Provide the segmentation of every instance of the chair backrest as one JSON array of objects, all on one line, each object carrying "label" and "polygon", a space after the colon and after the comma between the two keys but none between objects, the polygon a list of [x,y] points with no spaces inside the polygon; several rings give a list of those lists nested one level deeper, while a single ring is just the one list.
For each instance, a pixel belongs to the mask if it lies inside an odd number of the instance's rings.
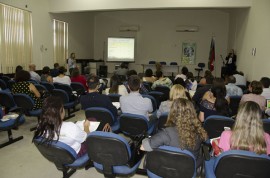
[{"label": "chair backrest", "polygon": [[146,165],[147,173],[150,178],[159,176],[160,177],[174,177],[189,178],[193,177],[195,178],[196,174],[196,160],[192,153],[186,150],[182,150],[179,148],[168,146],[162,146],[152,151],[147,153],[146,161]]},{"label": "chair backrest", "polygon": [[7,76],[2,76],[1,79],[7,84],[9,80],[10,82],[11,78]]},{"label": "chair backrest", "polygon": [[0,105],[6,107],[8,109],[10,109],[16,107],[16,104],[11,93],[3,91],[0,91]]},{"label": "chair backrest", "polygon": [[170,65],[177,65],[177,62],[171,62]]},{"label": "chair backrest", "polygon": [[65,104],[70,102],[68,95],[64,90],[60,89],[53,89],[52,94],[52,96],[57,96],[61,98],[63,103]]},{"label": "chair backrest", "polygon": [[8,85],[7,85],[10,90],[12,90],[13,86],[16,82],[13,80],[9,80],[8,83]]},{"label": "chair backrest", "polygon": [[198,67],[203,68],[205,67],[205,63],[198,63]]},{"label": "chair backrest", "polygon": [[78,82],[72,82],[70,86],[71,86],[72,90],[77,92],[77,94],[81,96],[81,95],[85,95],[86,93],[86,88],[84,87],[85,86]]},{"label": "chair backrest", "polygon": [[270,119],[264,119],[262,120],[263,122],[264,131],[269,134],[270,134]]},{"label": "chair backrest", "polygon": [[102,130],[106,123],[108,123],[112,126],[114,122],[114,117],[113,115],[108,109],[100,107],[90,107],[92,108],[87,108],[85,111],[85,115],[87,119],[94,118],[98,121],[100,122],[100,124],[98,128],[97,129],[98,131]]},{"label": "chair backrest", "polygon": [[170,89],[169,87],[163,86],[158,85],[157,87],[156,85],[155,91],[158,91],[163,93],[164,94],[162,98],[160,99],[163,101],[165,101],[169,99]]},{"label": "chair backrest", "polygon": [[39,138],[33,140],[35,145],[39,151],[45,158],[54,163],[58,170],[63,170],[65,167],[65,165],[73,163],[76,160],[77,156],[77,155],[74,149],[64,143],[63,143],[59,141],[52,141],[51,145],[46,142],[43,142],[41,138]]},{"label": "chair backrest", "polygon": [[28,82],[32,83],[33,84],[37,84],[39,83],[35,80],[31,79],[30,78]]},{"label": "chair backrest", "polygon": [[110,98],[111,102],[119,102],[121,95],[119,94],[108,94],[107,96]]},{"label": "chair backrest", "polygon": [[147,82],[146,81],[142,82],[142,83],[147,90],[150,91],[152,90],[151,87],[153,83],[151,82]]},{"label": "chair backrest", "polygon": [[128,162],[131,156],[131,152],[130,147],[126,140],[122,137],[116,134],[108,132],[104,132],[96,131],[95,132],[91,132],[88,136],[86,140],[88,156],[93,160],[93,162],[100,164],[103,166],[103,171],[108,174],[113,174],[113,171],[112,166],[116,166],[127,165]]},{"label": "chair backrest", "polygon": [[73,93],[73,91],[71,87],[71,86],[65,84],[55,83],[54,84],[55,88],[58,89],[64,90],[67,94],[69,98],[69,101],[75,101],[76,98],[75,97]]},{"label": "chair backrest", "polygon": [[214,166],[214,170],[216,177],[223,178],[230,178],[228,177],[237,178],[268,178],[270,174],[270,157],[266,155],[257,155],[256,153],[247,151],[239,150],[232,150],[223,153],[217,157]]},{"label": "chair backrest", "polygon": [[0,79],[0,87],[3,91],[4,90],[8,88],[6,82],[4,80]]},{"label": "chair backrest", "polygon": [[45,92],[47,92],[48,91],[46,87],[42,85],[38,84],[34,84],[38,91],[42,93]]},{"label": "chair backrest", "polygon": [[142,115],[132,114],[124,113],[122,114],[121,114],[119,119],[120,125],[120,130],[124,133],[128,135],[133,137],[134,136],[138,136],[146,134],[149,128],[148,120]]},{"label": "chair backrest", "polygon": [[232,114],[232,116],[236,115],[239,107],[240,99],[241,101],[241,96],[230,96],[230,101],[229,106],[231,110]]},{"label": "chair backrest", "polygon": [[153,111],[154,113],[157,109],[157,103],[156,99],[152,96],[150,95],[142,94],[142,97],[147,98],[149,98],[150,99],[152,103]]},{"label": "chair backrest", "polygon": [[210,139],[212,138],[219,137],[224,130],[224,127],[227,127],[232,128],[232,127],[234,124],[234,120],[231,118],[223,116],[213,115],[208,117],[207,117],[205,121],[204,122],[204,128],[207,132]]},{"label": "chair backrest", "polygon": [[151,91],[147,94],[152,96],[156,99],[157,103],[157,108],[159,108],[160,104],[163,100],[164,96],[163,98],[164,93],[157,91]]},{"label": "chair backrest", "polygon": [[41,82],[40,84],[46,87],[49,92],[51,93],[53,90],[54,89],[55,89],[54,85],[47,82]]},{"label": "chair backrest", "polygon": [[159,118],[158,121],[158,128],[159,130],[166,127],[165,126],[165,125],[167,121],[168,115],[170,113],[162,113]]},{"label": "chair backrest", "polygon": [[15,94],[13,95],[14,99],[14,100],[17,106],[22,108],[24,111],[25,112],[31,111],[33,109],[34,105],[34,101],[29,95],[23,94]]},{"label": "chair backrest", "polygon": [[166,65],[166,63],[167,62],[163,61],[159,63],[162,65]]},{"label": "chair backrest", "polygon": [[156,64],[156,61],[149,61],[149,64]]}]

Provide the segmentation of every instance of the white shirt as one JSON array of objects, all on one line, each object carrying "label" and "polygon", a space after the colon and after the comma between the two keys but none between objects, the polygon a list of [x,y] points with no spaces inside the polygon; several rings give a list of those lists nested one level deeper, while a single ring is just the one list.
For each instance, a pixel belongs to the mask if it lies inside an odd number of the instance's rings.
[{"label": "white shirt", "polygon": [[71,80],[69,76],[60,77],[58,76],[53,78],[53,83],[59,83],[69,85],[71,84]]},{"label": "white shirt", "polygon": [[126,96],[121,96],[120,99],[120,106],[123,114],[124,113],[128,113],[133,114],[144,115],[149,121],[148,113],[153,112],[153,109],[151,100],[148,98],[143,98],[140,93],[136,92],[129,92],[131,93]]},{"label": "white shirt", "polygon": [[68,64],[69,70],[71,68],[75,68],[76,66],[75,60],[71,58],[68,59]]},{"label": "white shirt", "polygon": [[38,74],[34,71],[29,71],[31,78],[31,79],[36,81],[39,82],[41,81],[41,77],[38,75],[40,74]]},{"label": "white shirt", "polygon": [[227,97],[228,96],[242,96],[243,94],[243,92],[241,88],[237,86],[233,83],[228,83],[226,86]]},{"label": "white shirt", "polygon": [[245,77],[239,74],[234,74],[233,76],[235,77],[236,81],[235,85],[245,85],[246,87],[246,81]]},{"label": "white shirt", "polygon": [[59,141],[60,141],[68,145],[73,148],[76,152],[76,153],[80,153],[79,152],[81,148],[81,143],[85,141],[87,136],[87,133],[79,128],[77,125],[72,122],[63,122],[60,130]]},{"label": "white shirt", "polygon": [[270,88],[263,88],[263,91],[261,95],[265,97],[265,99],[270,99]]},{"label": "white shirt", "polygon": [[185,82],[186,78],[186,75],[182,74],[178,74],[178,76],[177,74],[174,80],[178,79],[176,78],[182,78]]}]

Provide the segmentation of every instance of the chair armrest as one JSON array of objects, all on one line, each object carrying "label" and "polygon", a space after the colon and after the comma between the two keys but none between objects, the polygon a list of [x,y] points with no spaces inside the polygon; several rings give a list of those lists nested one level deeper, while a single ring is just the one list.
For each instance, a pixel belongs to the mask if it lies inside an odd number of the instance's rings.
[{"label": "chair armrest", "polygon": [[202,149],[203,155],[205,160],[208,161],[209,161],[211,156],[210,157],[209,149],[209,145],[208,145],[204,143],[203,142]]}]

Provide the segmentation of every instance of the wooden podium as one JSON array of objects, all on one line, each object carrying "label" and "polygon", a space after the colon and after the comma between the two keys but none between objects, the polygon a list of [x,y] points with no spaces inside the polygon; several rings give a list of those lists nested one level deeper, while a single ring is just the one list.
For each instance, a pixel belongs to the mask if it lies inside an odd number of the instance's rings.
[{"label": "wooden podium", "polygon": [[[178,65],[162,65],[162,71],[164,76],[173,76],[179,74],[179,70],[180,66]],[[156,70],[156,65],[154,64],[142,64],[143,68],[143,73],[144,73],[146,69],[152,69],[153,72],[157,71]]]}]

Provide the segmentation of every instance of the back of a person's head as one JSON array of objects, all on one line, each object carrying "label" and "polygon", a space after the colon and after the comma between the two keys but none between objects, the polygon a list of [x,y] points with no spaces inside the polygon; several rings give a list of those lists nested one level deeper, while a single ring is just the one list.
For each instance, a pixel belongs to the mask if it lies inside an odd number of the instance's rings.
[{"label": "back of a person's head", "polygon": [[29,64],[29,69],[30,71],[34,71],[36,67],[36,65],[34,64]]},{"label": "back of a person's head", "polygon": [[204,76],[205,78],[209,76],[212,76],[212,74],[210,70],[206,70]]},{"label": "back of a person's head", "polygon": [[130,90],[134,92],[134,91],[138,91],[140,88],[141,82],[139,76],[135,75],[133,75],[129,77],[128,81],[128,85],[130,89]]},{"label": "back of a person's head", "polygon": [[163,75],[162,71],[156,71],[156,76],[158,79],[162,77]]},{"label": "back of a person's head", "polygon": [[50,68],[48,66],[44,66],[46,67],[43,67],[42,73],[45,74],[49,74],[50,72]]},{"label": "back of a person's head", "polygon": [[222,115],[227,116],[229,115],[229,108],[228,101],[225,99],[226,95],[226,87],[224,86],[219,85],[217,86],[213,86],[211,89],[211,93],[212,91],[213,95],[216,99],[214,105],[215,108],[218,113]]},{"label": "back of a person's head", "polygon": [[187,98],[185,93],[185,89],[182,85],[178,84],[177,84],[173,85],[173,86],[170,91],[170,100],[172,101],[178,98]]},{"label": "back of a person's head", "polygon": [[95,75],[90,75],[87,79],[87,84],[89,89],[92,90],[96,89],[99,84],[99,77]]},{"label": "back of a person's head", "polygon": [[184,66],[183,68],[182,66],[182,71],[181,69],[182,74],[187,75],[188,71],[188,68]]},{"label": "back of a person's head", "polygon": [[183,98],[180,98],[173,100],[173,102],[169,113],[167,123],[166,121],[166,126],[172,127],[176,127],[179,136],[180,148],[183,149],[188,149],[186,148],[194,149],[196,144],[196,141],[198,138],[202,140],[206,140],[207,139],[207,135],[206,131],[202,128],[200,121],[197,119],[197,115],[192,102],[187,99]]},{"label": "back of a person's head", "polygon": [[137,72],[134,70],[129,70],[127,73],[127,78],[128,78],[132,75],[137,75]]},{"label": "back of a person's head", "polygon": [[66,70],[67,71],[65,67],[64,66],[60,66],[62,67],[59,67],[59,74],[65,74]]},{"label": "back of a person's head", "polygon": [[186,75],[187,79],[194,79],[193,73],[192,72],[188,72]]},{"label": "back of a person's head", "polygon": [[185,89],[186,87],[186,83],[183,78],[179,77],[174,80],[174,85],[179,84],[183,86]]},{"label": "back of a person's head", "polygon": [[15,81],[17,82],[21,82],[30,80],[30,76],[31,77],[29,72],[24,70],[22,70],[18,72],[15,77]]},{"label": "back of a person's head", "polygon": [[232,75],[230,75],[227,79],[228,83],[236,83],[236,80],[234,76]]},{"label": "back of a person's head", "polygon": [[76,67],[77,68],[73,68],[71,75],[72,77],[76,77],[80,75],[80,72],[78,68]]},{"label": "back of a person's head", "polygon": [[238,110],[235,123],[232,131],[231,142],[231,149],[250,150],[251,150],[258,154],[266,154],[266,142],[265,144],[263,125],[261,118],[262,118],[262,112],[260,106],[256,103],[252,101],[248,101],[242,104],[241,104]]},{"label": "back of a person's head", "polygon": [[218,86],[225,87],[225,82],[223,78],[215,78],[213,81],[213,86]]},{"label": "back of a person's head", "polygon": [[270,78],[266,77],[262,77],[260,81],[262,84],[264,88],[269,88],[270,84]]},{"label": "back of a person's head", "polygon": [[54,68],[57,69],[59,68],[59,63],[54,63]]},{"label": "back of a person's head", "polygon": [[153,75],[153,73],[152,69],[146,69],[145,73],[145,77],[152,77]]},{"label": "back of a person's head", "polygon": [[22,70],[23,70],[23,67],[21,65],[17,65],[19,66],[16,66],[15,73],[17,73]]},{"label": "back of a person's head", "polygon": [[61,98],[54,96],[48,96],[43,102],[42,108],[42,112],[40,118],[38,122],[38,125],[34,135],[34,139],[38,137],[43,136],[45,141],[51,142],[55,137],[55,135],[58,141],[58,139],[60,134],[60,130],[62,122],[62,120],[64,116],[64,112],[63,103],[61,99]]},{"label": "back of a person's head", "polygon": [[251,93],[258,95],[260,95],[261,94],[263,90],[263,86],[261,82],[257,81],[256,82],[255,80],[251,82],[250,85],[251,89],[252,89]]},{"label": "back of a person's head", "polygon": [[206,84],[210,85],[213,84],[214,78],[211,74],[210,76],[206,76],[205,78],[206,80]]},{"label": "back of a person's head", "polygon": [[124,69],[128,69],[128,63],[126,62],[122,62],[120,66],[120,68]]}]

